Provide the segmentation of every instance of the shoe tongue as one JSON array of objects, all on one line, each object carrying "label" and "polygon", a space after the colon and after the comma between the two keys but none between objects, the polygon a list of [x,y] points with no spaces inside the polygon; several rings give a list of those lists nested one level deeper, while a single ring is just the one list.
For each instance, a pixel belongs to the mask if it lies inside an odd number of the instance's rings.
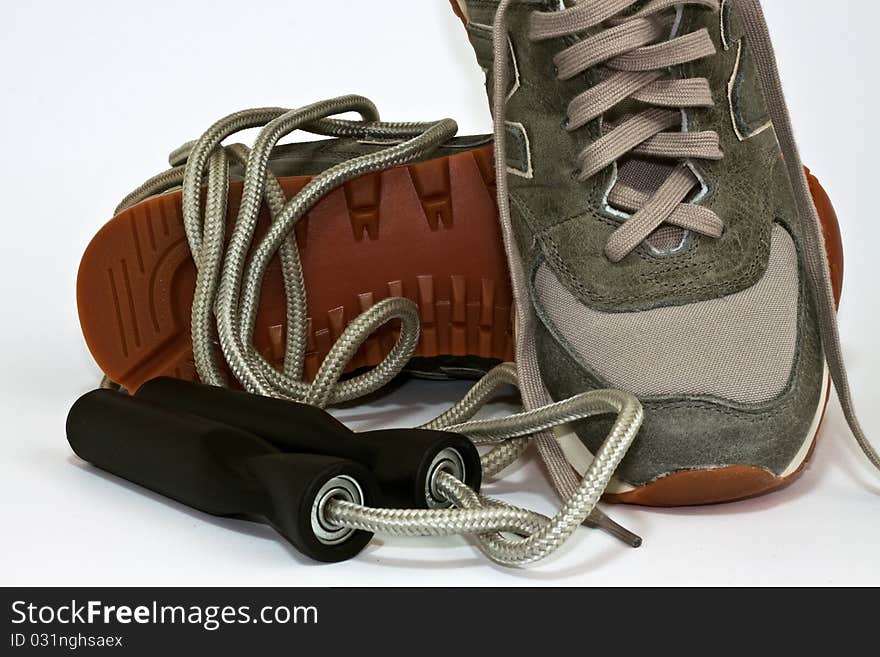
[{"label": "shoe tongue", "polygon": [[[680,6],[677,7],[673,6],[658,12],[651,13],[647,18],[668,27],[671,33]],[[618,20],[632,16],[639,12],[647,6],[651,0],[641,0],[616,15],[616,19]]]},{"label": "shoe tongue", "polygon": [[[617,184],[621,184],[652,195],[658,190],[674,169],[675,165],[669,163],[629,157],[622,160],[618,163],[618,175]],[[663,224],[646,240],[649,245],[660,251],[666,251],[674,249],[680,245],[685,235],[685,231],[679,227]]]},{"label": "shoe tongue", "polygon": [[638,0],[638,1],[622,13],[622,15],[630,15],[642,10],[651,0]]}]

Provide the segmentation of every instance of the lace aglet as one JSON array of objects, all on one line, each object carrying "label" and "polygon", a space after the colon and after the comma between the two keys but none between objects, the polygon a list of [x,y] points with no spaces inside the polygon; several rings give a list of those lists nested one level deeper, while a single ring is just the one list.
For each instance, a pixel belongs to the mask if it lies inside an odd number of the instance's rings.
[{"label": "lace aglet", "polygon": [[583,524],[588,527],[594,529],[601,529],[629,546],[633,548],[640,548],[643,542],[641,537],[627,529],[613,520],[603,512],[596,507],[589,517],[585,520]]}]

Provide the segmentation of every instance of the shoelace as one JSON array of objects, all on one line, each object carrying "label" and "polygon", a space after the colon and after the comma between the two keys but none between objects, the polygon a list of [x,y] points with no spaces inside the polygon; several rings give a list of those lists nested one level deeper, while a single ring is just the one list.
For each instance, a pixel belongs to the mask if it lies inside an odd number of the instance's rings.
[{"label": "shoelace", "polygon": [[[665,10],[689,5],[719,12],[719,0],[648,0],[639,10],[632,11],[643,0],[566,0],[567,8],[552,12],[531,12],[528,35],[533,41],[575,35],[578,42],[562,51],[555,61],[560,78],[567,79],[601,65],[610,70],[610,75],[571,101],[566,129],[576,130],[628,99],[654,106],[613,127],[580,154],[582,181],[615,164],[625,155],[640,154],[679,160],[678,165],[653,196],[616,184],[609,195],[609,202],[634,213],[613,233],[605,253],[613,261],[621,260],[665,223],[717,238],[724,227],[719,217],[709,209],[683,201],[700,181],[684,159],[720,159],[717,133],[666,132],[681,123],[681,110],[712,105],[711,90],[706,79],[663,79],[665,68],[710,56],[716,52],[706,29],[679,36],[667,34],[650,18]],[[776,132],[785,151],[801,214],[805,217],[805,257],[809,274],[815,284],[823,346],[841,406],[855,440],[871,464],[880,471],[880,455],[867,438],[858,421],[843,360],[833,292],[819,217],[808,191],[785,107],[776,63],[759,0],[739,0],[744,28],[760,72]],[[508,253],[519,259],[511,227],[511,215],[507,181],[505,140],[509,47],[509,9],[518,0],[500,0],[493,25],[494,74],[493,107],[499,209]],[[543,405],[549,399],[538,374],[533,344],[521,340],[517,346],[517,362],[532,365],[520,368],[520,384],[526,408]],[[526,285],[516,266],[511,267],[520,329],[527,333],[534,319],[528,311]],[[562,472],[553,477],[562,492],[573,486]]]},{"label": "shoelace", "polygon": [[[198,140],[179,149],[170,157],[173,168],[149,180],[122,201],[116,213],[145,199],[181,186],[185,230],[198,271],[192,314],[193,351],[201,381],[219,386],[228,384],[217,360],[213,330],[215,322],[221,351],[234,376],[248,392],[308,403],[320,407],[355,399],[381,388],[402,370],[417,348],[420,325],[417,305],[408,299],[392,298],[381,301],[353,321],[334,344],[311,384],[303,380],[307,324],[306,294],[298,249],[293,233],[296,223],[327,193],[353,178],[410,162],[427,155],[456,134],[457,125],[449,119],[433,123],[382,123],[374,104],[361,96],[347,96],[296,109],[269,108],[240,111],[217,122]],[[483,552],[496,563],[517,567],[545,558],[563,544],[581,523],[604,528],[634,546],[641,540],[609,520],[595,507],[641,426],[643,411],[638,399],[618,391],[588,392],[564,401],[497,419],[472,419],[501,386],[519,384],[515,365],[503,364],[489,373],[455,406],[423,427],[466,434],[478,445],[494,446],[481,458],[485,477],[494,476],[518,458],[528,447],[531,437],[558,425],[600,414],[616,414],[617,420],[588,472],[552,519],[475,493],[449,474],[441,473],[436,484],[455,508],[423,510],[370,508],[337,500],[328,503],[325,519],[345,527],[395,535],[472,535]],[[268,168],[272,150],[279,140],[298,129],[326,136],[388,141],[388,148],[343,162],[314,177],[298,194],[288,201]],[[253,346],[252,337],[263,277],[270,261],[277,253],[281,260],[287,305],[286,349],[282,370],[276,370]],[[400,319],[400,337],[389,355],[372,371],[341,381],[342,371],[368,337],[382,325]],[[230,159],[243,166],[244,178],[241,205],[224,254]],[[223,146],[221,142],[239,131],[261,127],[252,150],[241,145]],[[264,202],[272,220],[266,235],[252,248],[258,215]],[[349,112],[359,113],[361,122],[327,118]],[[200,203],[203,186],[207,189],[204,209]]]},{"label": "shoelace", "polygon": [[538,41],[589,33],[555,56],[559,79],[567,80],[593,69],[603,71],[603,80],[576,97],[570,103],[565,128],[570,131],[577,130],[626,102],[635,100],[649,107],[613,126],[580,153],[578,179],[584,181],[598,174],[629,154],[677,161],[677,165],[654,194],[649,194],[616,182],[607,199],[614,207],[633,213],[611,236],[606,247],[606,255],[612,262],[620,262],[664,223],[716,238],[721,237],[724,227],[717,214],[705,207],[683,202],[701,182],[686,159],[717,160],[723,158],[717,133],[709,131],[695,133],[669,130],[682,127],[683,108],[710,107],[714,104],[707,79],[667,79],[669,67],[694,61],[715,54],[715,47],[706,29],[670,38],[669,29],[653,18],[657,14],[676,5],[696,5],[718,10],[718,0],[654,0],[630,15],[618,17],[620,13],[636,4],[633,0],[594,0],[557,12],[534,12],[529,20],[529,38]]}]

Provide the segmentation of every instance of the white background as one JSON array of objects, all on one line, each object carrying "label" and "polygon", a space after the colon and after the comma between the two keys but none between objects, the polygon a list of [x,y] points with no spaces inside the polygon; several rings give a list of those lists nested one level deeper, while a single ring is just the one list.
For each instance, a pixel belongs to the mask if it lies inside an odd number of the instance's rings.
[{"label": "white background", "polygon": [[[0,324],[0,585],[381,585],[880,584],[880,478],[860,456],[833,400],[812,465],[801,480],[780,494],[724,507],[662,511],[612,507],[613,516],[646,538],[642,550],[626,549],[601,533],[581,530],[559,556],[529,570],[513,572],[492,566],[464,540],[377,540],[356,561],[326,567],[305,562],[263,526],[211,518],[120,482],[80,463],[70,452],[64,433],[66,411],[77,396],[94,386],[100,376],[80,337],[75,304],[75,277],[81,252],[123,195],[163,167],[167,153],[233,109],[269,105],[295,106],[353,91],[372,97],[389,120],[456,117],[464,134],[491,130],[480,74],[461,27],[442,0],[335,1],[278,0],[113,2],[106,0],[5,3],[0,30],[0,214],[0,289],[3,309]],[[877,268],[880,129],[877,125],[877,4],[868,0],[764,0],[804,158],[828,189],[841,216],[847,252],[845,301],[840,315],[845,350],[863,423],[879,444]],[[461,396],[465,384],[410,384],[346,415],[360,426],[406,425],[423,420]],[[537,464],[531,460],[488,490],[549,513],[557,503]]]}]

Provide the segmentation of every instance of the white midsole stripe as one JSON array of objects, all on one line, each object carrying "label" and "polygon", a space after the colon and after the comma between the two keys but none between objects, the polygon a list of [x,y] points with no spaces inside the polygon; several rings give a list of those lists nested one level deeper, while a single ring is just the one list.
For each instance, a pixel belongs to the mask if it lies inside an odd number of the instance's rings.
[{"label": "white midsole stripe", "polygon": [[830,371],[826,363],[823,373],[822,392],[818,406],[812,423],[806,439],[790,465],[781,476],[784,478],[790,476],[800,469],[809,454],[821,424],[830,390],[829,382],[830,376]]}]

